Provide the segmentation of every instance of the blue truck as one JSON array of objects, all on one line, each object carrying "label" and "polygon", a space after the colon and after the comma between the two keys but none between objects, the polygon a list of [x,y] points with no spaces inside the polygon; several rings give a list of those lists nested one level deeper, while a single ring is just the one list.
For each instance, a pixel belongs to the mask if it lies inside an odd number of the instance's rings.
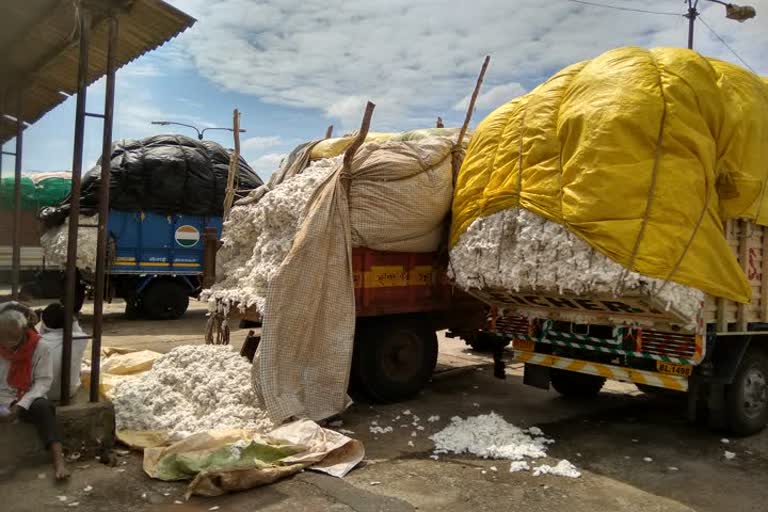
[{"label": "blue truck", "polygon": [[[152,212],[110,210],[107,230],[108,234],[107,299],[120,298],[126,300],[126,314],[160,320],[180,318],[188,308],[190,297],[197,297],[201,291],[204,266],[204,234],[207,228],[215,228],[217,241],[221,236],[222,220],[220,216],[200,216],[180,214],[165,215]],[[92,273],[85,271],[80,271],[83,288],[92,281]]]}]

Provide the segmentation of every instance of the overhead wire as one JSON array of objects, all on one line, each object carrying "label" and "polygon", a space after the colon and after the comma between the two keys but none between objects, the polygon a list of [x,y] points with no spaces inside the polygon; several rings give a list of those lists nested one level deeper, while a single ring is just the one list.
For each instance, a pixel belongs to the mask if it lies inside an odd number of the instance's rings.
[{"label": "overhead wire", "polygon": [[679,13],[655,11],[640,9],[625,7],[582,0],[566,0],[570,2],[600,7],[601,7],[625,11],[642,13],[651,14],[663,15],[676,16],[683,16]]},{"label": "overhead wire", "polygon": [[[567,0],[568,2],[581,4],[617,10],[649,14],[675,16],[685,17],[686,15],[678,13],[648,10],[625,7],[584,0]],[[708,30],[748,69],[754,73],[758,73],[709,25],[700,13],[697,17]],[[698,0],[693,5],[694,10],[698,4]]]},{"label": "overhead wire", "polygon": [[707,29],[728,49],[741,63],[751,71],[757,75],[757,72],[718,34],[706,21],[701,14],[698,18]]}]

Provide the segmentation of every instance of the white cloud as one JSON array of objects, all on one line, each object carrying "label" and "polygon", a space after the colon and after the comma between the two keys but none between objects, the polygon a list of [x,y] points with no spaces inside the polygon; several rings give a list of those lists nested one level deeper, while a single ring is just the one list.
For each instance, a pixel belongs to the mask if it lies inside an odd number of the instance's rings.
[{"label": "white cloud", "polygon": [[164,74],[158,65],[152,62],[138,61],[134,61],[118,71],[119,79],[134,78],[159,77],[165,75]]},{"label": "white cloud", "polygon": [[[201,20],[178,40],[186,48],[187,58],[202,75],[223,88],[255,96],[268,103],[318,109],[347,131],[358,127],[365,99],[377,103],[373,129],[413,129],[413,124],[450,110],[472,90],[484,55],[493,57],[487,77],[489,83],[534,86],[562,67],[620,46],[682,46],[686,44],[687,21],[682,17],[625,12],[562,1],[550,2],[544,8],[539,0],[476,0],[467,3],[448,0],[389,0],[385,3],[336,0],[267,0],[257,3],[247,0],[171,0]],[[768,32],[763,16],[742,24],[725,19],[722,5],[702,7],[704,19],[759,72],[768,73]],[[697,23],[696,47],[701,53],[735,61],[729,51],[709,33],[703,23]],[[643,9],[683,12],[683,6],[667,0],[647,0]],[[487,94],[484,104],[490,105],[512,88]],[[768,13],[768,0],[751,0],[759,13]]]},{"label": "white cloud", "polygon": [[247,152],[243,152],[243,156],[249,164],[265,183],[267,181],[274,171],[278,170],[281,161],[287,155],[283,153],[270,153],[250,158]]},{"label": "white cloud", "polygon": [[282,139],[278,136],[257,137],[251,137],[246,139],[241,142],[241,147],[243,152],[250,151],[262,151],[279,145],[282,143]]},{"label": "white cloud", "polygon": [[[492,87],[484,93],[481,87],[481,92],[475,104],[475,109],[489,110],[494,109],[514,98],[523,94],[527,91],[518,81]],[[465,112],[469,105],[471,94],[466,96],[452,107],[455,110]]]}]

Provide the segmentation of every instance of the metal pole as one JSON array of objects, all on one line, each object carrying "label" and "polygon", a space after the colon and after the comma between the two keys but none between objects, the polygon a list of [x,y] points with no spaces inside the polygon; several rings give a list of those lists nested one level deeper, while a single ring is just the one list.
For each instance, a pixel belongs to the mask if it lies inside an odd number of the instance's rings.
[{"label": "metal pole", "polygon": [[20,90],[17,97],[16,120],[16,135],[14,197],[13,234],[12,235],[12,296],[15,300],[19,298],[20,283],[20,259],[21,225],[21,190],[22,168],[23,132],[22,107],[22,96]]},{"label": "metal pole", "polygon": [[[0,191],[2,190],[2,182],[3,160],[5,151],[4,150],[4,143],[0,143]],[[4,118],[4,114],[2,110],[0,110],[0,123]],[[2,198],[0,193],[0,206],[2,206]]]},{"label": "metal pole", "polygon": [[690,0],[688,2],[689,7],[688,12],[686,16],[689,22],[688,31],[688,49],[693,49],[694,33],[694,27],[696,18],[699,14],[696,8],[698,2],[694,2]]},{"label": "metal pole", "polygon": [[97,257],[95,275],[93,330],[91,361],[90,402],[99,402],[100,360],[103,317],[103,302],[105,294],[105,285],[107,261],[107,248],[108,236],[107,229],[109,210],[109,189],[111,170],[111,155],[115,83],[115,58],[118,40],[118,19],[113,15],[108,21],[109,27],[107,57],[107,75],[104,114],[99,197],[99,210],[97,248]]},{"label": "metal pole", "polygon": [[64,306],[65,314],[63,337],[61,383],[61,404],[66,406],[69,402],[70,378],[72,343],[72,327],[75,311],[75,294],[78,276],[77,269],[77,241],[80,207],[80,196],[85,117],[91,13],[86,9],[81,8],[80,13],[79,36],[79,62],[77,84],[77,94],[71,187],[70,209],[69,218]]}]

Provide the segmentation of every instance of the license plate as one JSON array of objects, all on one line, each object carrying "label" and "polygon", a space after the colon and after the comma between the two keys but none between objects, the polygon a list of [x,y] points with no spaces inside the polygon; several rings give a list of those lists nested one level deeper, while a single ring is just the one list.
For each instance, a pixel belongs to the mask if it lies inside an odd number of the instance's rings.
[{"label": "license plate", "polygon": [[513,349],[526,352],[535,352],[535,343],[530,340],[524,340],[516,339],[513,343]]},{"label": "license plate", "polygon": [[657,361],[656,366],[657,370],[661,373],[678,376],[687,377],[691,376],[692,370],[692,366],[679,364],[669,363],[661,361]]}]

